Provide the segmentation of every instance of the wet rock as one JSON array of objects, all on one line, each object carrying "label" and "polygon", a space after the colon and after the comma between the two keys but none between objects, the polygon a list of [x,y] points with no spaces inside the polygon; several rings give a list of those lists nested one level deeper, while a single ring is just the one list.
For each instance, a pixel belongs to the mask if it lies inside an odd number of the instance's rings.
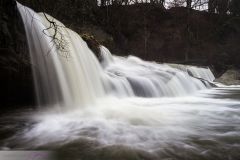
[{"label": "wet rock", "polygon": [[30,105],[34,104],[34,95],[33,82],[31,70],[30,58],[28,52],[27,45],[24,28],[21,18],[17,10],[16,5],[16,1],[12,0],[1,0],[0,12],[1,10],[0,19],[0,79],[0,84],[1,92],[0,90],[1,106],[1,111],[6,110],[11,107],[15,107]]},{"label": "wet rock", "polygon": [[34,103],[34,95],[33,82],[31,70],[31,65],[28,59],[28,58],[18,54],[13,50],[9,49],[0,49],[0,86],[1,90],[0,93],[1,101],[1,105],[4,105],[2,109],[7,106],[21,106],[30,105]]},{"label": "wet rock", "polygon": [[86,43],[87,43],[89,48],[94,52],[98,59],[100,56],[100,52],[99,47],[100,43],[95,39],[93,35],[83,34],[81,36]]}]

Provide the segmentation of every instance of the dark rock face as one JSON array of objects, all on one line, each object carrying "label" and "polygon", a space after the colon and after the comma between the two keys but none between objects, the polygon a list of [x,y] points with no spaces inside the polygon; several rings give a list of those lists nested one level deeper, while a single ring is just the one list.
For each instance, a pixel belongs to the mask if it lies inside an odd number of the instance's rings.
[{"label": "dark rock face", "polygon": [[16,2],[13,0],[2,0],[0,9],[1,13],[0,22],[0,54],[0,84],[1,92],[0,90],[1,104],[1,109],[5,110],[7,106],[13,106],[34,105],[34,95],[33,84],[30,61],[27,46],[26,39],[22,22],[17,10],[16,6]]}]

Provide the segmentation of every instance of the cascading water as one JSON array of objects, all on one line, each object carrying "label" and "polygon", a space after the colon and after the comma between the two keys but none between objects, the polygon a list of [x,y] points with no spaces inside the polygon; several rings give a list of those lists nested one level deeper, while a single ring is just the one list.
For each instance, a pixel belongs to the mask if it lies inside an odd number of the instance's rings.
[{"label": "cascading water", "polygon": [[[102,69],[95,56],[78,34],[67,28],[60,22],[48,15],[42,13],[38,14],[26,7],[18,3],[18,7],[23,20],[27,36],[29,49],[33,66],[33,71],[37,96],[39,103],[54,104],[58,103],[62,106],[83,106],[94,102],[96,98],[103,96],[107,93],[119,97],[126,97],[130,96],[149,97],[176,96],[180,96],[188,94],[200,89],[206,88],[206,85],[197,79],[178,69],[173,68],[166,64],[161,64],[145,62],[136,57],[123,58],[123,57],[112,56],[108,49],[102,46],[100,47],[103,59],[102,65]],[[206,78],[210,71],[196,68],[192,67],[186,70],[192,69],[198,78]],[[69,55],[69,58],[60,56],[65,54]],[[208,80],[213,80],[213,77],[207,79]]]},{"label": "cascading water", "polygon": [[[95,56],[78,34],[67,28],[60,22],[48,15],[42,13],[38,14],[32,10],[18,3],[18,8],[23,20],[26,32],[33,70],[37,98],[40,106],[45,104],[49,108],[56,106],[68,109],[68,112],[46,112],[41,112],[31,117],[31,124],[20,132],[17,138],[13,136],[14,145],[6,145],[7,147],[17,146],[15,142],[19,140],[21,149],[46,148],[55,146],[59,147],[74,142],[84,153],[80,152],[79,157],[83,155],[89,156],[103,148],[116,145],[127,146],[153,154],[154,159],[208,159],[208,157],[215,159],[227,159],[222,153],[240,147],[235,141],[239,140],[240,130],[239,126],[240,118],[239,101],[226,99],[227,95],[234,95],[239,88],[233,89],[225,88],[221,90],[215,89],[203,90],[211,87],[209,83],[215,79],[209,68],[198,67],[173,64],[160,64],[153,62],[147,62],[133,56],[125,57],[113,56],[105,46],[100,46],[102,60],[100,64]],[[235,152],[234,156],[228,159],[234,159],[239,152]],[[104,159],[97,156],[92,159]],[[220,155],[215,158],[216,151]],[[232,140],[233,136],[238,138]],[[100,154],[104,156],[109,154]]]},{"label": "cascading water", "polygon": [[176,68],[187,73],[193,77],[202,79],[207,80],[210,82],[212,82],[215,78],[213,74],[209,68],[207,66],[206,68],[200,67],[191,66],[187,65],[173,64],[167,64],[174,68]]},{"label": "cascading water", "polygon": [[[100,75],[102,70],[96,58],[86,44],[78,34],[67,28],[61,23],[48,15],[42,13],[38,14],[32,10],[18,3],[17,5],[22,17],[24,24],[27,37],[33,72],[35,82],[36,96],[40,105],[43,104],[58,104],[62,106],[83,106],[93,102],[98,97],[102,96],[104,91],[100,79]],[[53,24],[49,21],[52,21],[57,28],[54,28]],[[68,58],[64,55],[70,56]]]},{"label": "cascading water", "polygon": [[205,89],[211,86],[207,83],[205,83],[197,78],[205,79],[207,81],[211,82],[215,79],[213,75],[209,68],[202,68],[191,66],[178,65],[168,64],[159,64],[152,62],[147,62],[133,56],[130,56],[127,58],[115,56],[112,56],[109,50],[103,46],[101,46],[101,54],[103,58],[102,63],[104,70],[106,74],[104,81],[105,87],[107,92],[115,95],[119,97],[127,97],[131,96],[146,97],[162,97],[183,96],[194,92],[201,89]]}]

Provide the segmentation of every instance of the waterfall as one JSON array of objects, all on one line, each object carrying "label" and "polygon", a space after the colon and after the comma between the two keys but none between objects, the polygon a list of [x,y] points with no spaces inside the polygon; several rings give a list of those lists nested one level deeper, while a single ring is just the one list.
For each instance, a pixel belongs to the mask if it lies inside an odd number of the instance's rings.
[{"label": "waterfall", "polygon": [[[106,74],[105,81],[105,86],[107,93],[113,94],[122,97],[136,96],[143,97],[165,97],[182,96],[193,93],[198,90],[203,89],[210,87],[210,85],[206,82],[208,81],[210,82],[214,80],[214,76],[209,68],[201,68],[199,67],[175,64],[159,64],[155,62],[148,62],[144,61],[139,58],[133,56],[125,57],[112,56],[109,50],[103,46],[101,46],[102,63]],[[207,81],[205,82],[198,79],[203,79]]]},{"label": "waterfall", "polygon": [[77,107],[95,104],[95,100],[101,97],[114,96],[118,98],[131,97],[165,97],[182,96],[193,93],[198,90],[210,87],[207,83],[197,79],[200,78],[211,81],[215,78],[209,68],[202,68],[190,66],[167,64],[159,64],[155,62],[147,62],[133,56],[125,57],[113,56],[108,49],[100,45],[102,60],[101,65],[95,56],[78,34],[64,26],[63,24],[49,15],[42,13],[37,13],[21,4],[17,3],[18,9],[21,15],[24,25],[28,42],[34,80],[36,95],[39,105],[56,105],[66,107]]},{"label": "waterfall", "polygon": [[[17,3],[18,9],[21,15],[23,21],[28,42],[28,45],[31,59],[36,95],[39,105],[48,104],[66,106],[84,106],[93,103],[96,98],[104,94],[100,78],[99,79],[102,70],[98,61],[87,45],[78,34],[67,28],[60,22],[48,15],[42,13],[38,14],[29,8]],[[57,30],[55,30],[49,20],[53,22],[57,25]],[[55,39],[52,38],[55,33]],[[45,18],[48,17],[48,20]]]},{"label": "waterfall", "polygon": [[213,74],[209,68],[210,67],[199,67],[187,65],[173,64],[168,64],[171,66],[187,73],[191,76],[196,77],[194,78],[199,78],[207,80],[211,82],[215,79],[214,75]]}]

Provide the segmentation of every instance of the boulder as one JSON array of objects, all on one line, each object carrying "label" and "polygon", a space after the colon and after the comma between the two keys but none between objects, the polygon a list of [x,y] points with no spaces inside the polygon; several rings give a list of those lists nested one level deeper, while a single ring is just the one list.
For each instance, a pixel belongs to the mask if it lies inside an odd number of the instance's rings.
[{"label": "boulder", "polygon": [[240,85],[240,70],[236,69],[230,69],[228,70],[221,76],[214,81],[217,82],[227,85]]}]

